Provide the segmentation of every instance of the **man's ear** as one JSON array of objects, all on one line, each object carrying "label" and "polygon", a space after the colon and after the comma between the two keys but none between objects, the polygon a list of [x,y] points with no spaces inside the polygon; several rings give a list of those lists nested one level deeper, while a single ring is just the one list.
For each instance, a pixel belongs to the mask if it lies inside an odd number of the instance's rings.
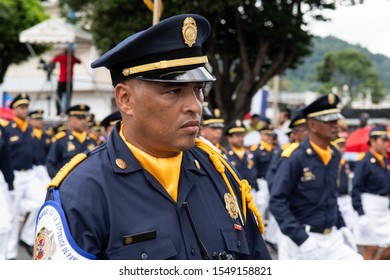
[{"label": "man's ear", "polygon": [[115,98],[117,105],[121,112],[127,115],[133,115],[134,105],[134,95],[133,88],[128,85],[124,83],[119,83],[114,87]]}]

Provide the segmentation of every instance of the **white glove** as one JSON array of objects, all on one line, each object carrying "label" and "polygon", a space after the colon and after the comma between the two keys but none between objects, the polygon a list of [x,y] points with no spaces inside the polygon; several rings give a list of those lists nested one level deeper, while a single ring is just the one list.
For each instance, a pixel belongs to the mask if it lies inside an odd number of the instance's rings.
[{"label": "white glove", "polygon": [[370,223],[368,217],[366,215],[362,215],[358,217],[358,223],[360,231],[363,235],[369,232],[370,228]]},{"label": "white glove", "polygon": [[342,234],[344,241],[345,244],[350,247],[355,251],[357,252],[358,250],[355,240],[355,239],[350,229],[346,227],[341,227],[340,230]]},{"label": "white glove", "polygon": [[302,254],[302,258],[308,260],[320,260],[324,259],[321,251],[319,246],[314,238],[309,236],[309,238],[302,243],[299,247]]},{"label": "white glove", "polygon": [[15,192],[13,189],[12,191],[8,191],[7,200],[10,207],[12,207],[14,202]]}]

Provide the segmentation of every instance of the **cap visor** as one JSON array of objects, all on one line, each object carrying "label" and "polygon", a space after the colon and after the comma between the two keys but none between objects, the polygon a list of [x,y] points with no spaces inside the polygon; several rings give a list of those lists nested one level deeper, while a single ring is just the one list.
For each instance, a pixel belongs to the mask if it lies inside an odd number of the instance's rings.
[{"label": "cap visor", "polygon": [[148,81],[163,82],[184,83],[193,82],[212,82],[216,80],[216,79],[206,68],[202,66],[203,67],[198,67],[193,69],[187,70],[175,70],[160,72],[162,71],[156,72],[145,73],[139,76],[135,77],[136,79]]},{"label": "cap visor", "polygon": [[324,122],[329,122],[334,121],[345,118],[339,113],[332,113],[334,114],[330,114],[318,116],[314,117],[314,119]]}]

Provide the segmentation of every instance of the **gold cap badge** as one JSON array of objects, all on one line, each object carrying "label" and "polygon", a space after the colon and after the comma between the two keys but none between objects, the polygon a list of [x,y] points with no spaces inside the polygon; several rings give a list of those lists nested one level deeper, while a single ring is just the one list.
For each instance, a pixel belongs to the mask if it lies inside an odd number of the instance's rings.
[{"label": "gold cap badge", "polygon": [[214,113],[215,117],[220,117],[221,113],[219,109],[214,109]]},{"label": "gold cap badge", "polygon": [[123,160],[119,158],[117,158],[115,162],[118,167],[123,170],[127,168],[127,166],[124,160]]},{"label": "gold cap badge", "polygon": [[183,23],[182,30],[182,34],[184,41],[184,43],[188,45],[190,48],[196,42],[197,36],[197,28],[195,20],[191,17],[187,17],[184,21]]}]

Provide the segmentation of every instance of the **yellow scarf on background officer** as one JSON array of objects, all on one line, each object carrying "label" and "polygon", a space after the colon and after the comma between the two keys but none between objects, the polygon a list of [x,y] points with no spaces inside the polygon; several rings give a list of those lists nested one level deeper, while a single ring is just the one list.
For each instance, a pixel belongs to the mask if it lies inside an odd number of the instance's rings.
[{"label": "yellow scarf on background officer", "polygon": [[39,140],[41,139],[43,134],[43,130],[37,128],[33,128],[33,133],[35,137]]},{"label": "yellow scarf on background officer", "polygon": [[232,151],[242,160],[245,154],[245,148],[243,147],[232,147]]},{"label": "yellow scarf on background officer", "polygon": [[332,152],[330,147],[329,146],[325,149],[323,149],[314,143],[315,142],[310,141],[310,144],[314,150],[320,157],[325,165],[327,165],[331,159],[332,155]]},{"label": "yellow scarf on background officer", "polygon": [[76,139],[81,143],[83,143],[85,140],[87,135],[86,131],[81,132],[81,133],[74,131],[71,132]]},{"label": "yellow scarf on background officer", "polygon": [[268,143],[264,141],[261,141],[260,144],[264,147],[266,151],[271,152],[273,149],[273,145]]},{"label": "yellow scarf on background officer", "polygon": [[177,156],[169,158],[158,158],[150,155],[143,151],[126,141],[124,136],[122,126],[120,130],[120,135],[123,140],[134,155],[136,159],[140,162],[141,166],[145,169],[157,179],[159,183],[163,186],[175,202],[177,202],[178,190],[178,186],[180,175],[180,170],[183,154],[182,152]]},{"label": "yellow scarf on background officer", "polygon": [[27,120],[23,120],[17,117],[14,117],[14,121],[19,129],[23,132],[25,132],[28,126],[28,122]]}]

